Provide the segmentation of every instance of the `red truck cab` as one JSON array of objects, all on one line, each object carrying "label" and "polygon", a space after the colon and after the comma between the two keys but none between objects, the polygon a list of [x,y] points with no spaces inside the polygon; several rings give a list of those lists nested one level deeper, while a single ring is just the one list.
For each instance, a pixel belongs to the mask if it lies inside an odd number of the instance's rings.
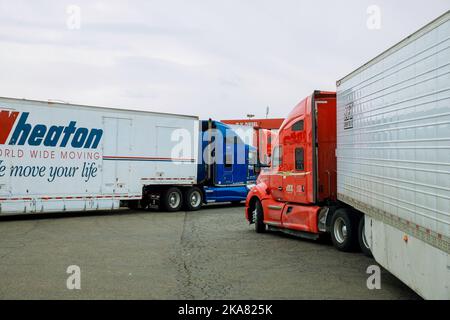
[{"label": "red truck cab", "polygon": [[329,213],[336,210],[337,193],[336,170],[336,92],[317,91],[303,100],[296,106],[283,123],[273,144],[273,148],[270,168],[262,171],[258,178],[257,183],[249,192],[246,203],[246,218],[251,223],[255,223],[257,232],[262,232],[269,228],[304,237],[316,239],[320,233],[329,231]]}]

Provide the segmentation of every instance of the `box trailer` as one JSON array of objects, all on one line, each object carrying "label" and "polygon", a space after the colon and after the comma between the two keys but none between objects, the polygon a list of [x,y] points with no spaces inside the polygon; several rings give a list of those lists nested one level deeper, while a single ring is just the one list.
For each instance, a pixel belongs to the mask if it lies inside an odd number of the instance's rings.
[{"label": "box trailer", "polygon": [[[256,179],[251,161],[254,149],[241,141],[230,127],[217,121],[201,121],[194,116],[106,108],[6,98],[0,98],[0,214],[115,209],[125,206],[133,208],[145,208],[151,205],[158,205],[167,211],[196,210],[208,202],[240,202],[245,200],[248,190],[247,184],[254,184]],[[205,149],[217,154],[213,162],[204,162]],[[222,142],[207,140],[213,136]],[[231,163],[225,162],[229,158],[233,159]]]},{"label": "box trailer", "polygon": [[[194,186],[197,180],[197,146],[199,121],[197,117],[190,116],[105,108],[5,98],[0,98],[0,214],[15,213],[117,209],[123,201],[131,202],[142,199],[144,187],[149,185],[166,186]],[[183,134],[192,140],[183,143],[188,146],[181,156],[174,156],[172,151],[179,142],[177,134]]]},{"label": "box trailer", "polygon": [[337,198],[365,214],[366,236],[373,255],[378,262],[423,297],[450,299],[450,88],[450,11],[337,82]]},{"label": "box trailer", "polygon": [[246,219],[255,225],[256,232],[275,230],[310,239],[318,239],[322,234],[329,233],[336,248],[342,251],[362,250],[423,297],[430,299],[450,299],[450,39],[450,11],[337,82],[337,92],[316,91],[297,105],[283,123],[273,149],[271,167],[259,175],[256,186],[249,192],[246,203]]}]

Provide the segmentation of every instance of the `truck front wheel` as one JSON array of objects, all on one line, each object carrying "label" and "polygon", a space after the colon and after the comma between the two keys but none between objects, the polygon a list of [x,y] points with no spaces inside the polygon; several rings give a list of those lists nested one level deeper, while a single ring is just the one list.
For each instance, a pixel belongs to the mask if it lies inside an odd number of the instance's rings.
[{"label": "truck front wheel", "polygon": [[172,187],[168,189],[163,193],[162,203],[163,207],[166,211],[173,212],[180,210],[182,203],[183,198],[180,189],[176,187]]},{"label": "truck front wheel", "polygon": [[184,194],[184,198],[185,206],[186,210],[191,211],[195,211],[200,209],[202,205],[203,201],[202,191],[198,188],[197,187],[194,187],[187,189]]},{"label": "truck front wheel", "polygon": [[358,241],[358,225],[357,216],[348,211],[344,209],[340,209],[335,212],[332,218],[331,223],[331,235],[332,241],[334,245],[338,250],[347,252],[352,251],[357,247]]},{"label": "truck front wheel", "polygon": [[253,217],[252,217],[255,224],[255,231],[258,233],[262,233],[266,232],[266,226],[264,223],[264,217],[263,208],[261,202],[257,199],[254,204],[252,212]]}]

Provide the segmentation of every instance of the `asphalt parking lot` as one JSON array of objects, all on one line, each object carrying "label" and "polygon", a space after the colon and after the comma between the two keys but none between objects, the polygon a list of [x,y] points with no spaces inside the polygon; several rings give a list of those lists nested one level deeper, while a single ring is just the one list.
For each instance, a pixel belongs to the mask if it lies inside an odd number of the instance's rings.
[{"label": "asphalt parking lot", "polygon": [[[196,212],[171,213],[151,211],[133,211],[57,214],[0,218],[0,299],[276,299],[419,299],[417,295],[388,272],[381,271],[381,290],[368,290],[366,284],[367,279],[366,268],[376,263],[362,254],[337,252],[328,241],[317,242],[302,240],[276,233],[256,234],[243,218],[243,207],[222,205],[208,207]],[[81,290],[68,290],[66,284],[67,268],[72,265],[80,266],[81,274]]]}]

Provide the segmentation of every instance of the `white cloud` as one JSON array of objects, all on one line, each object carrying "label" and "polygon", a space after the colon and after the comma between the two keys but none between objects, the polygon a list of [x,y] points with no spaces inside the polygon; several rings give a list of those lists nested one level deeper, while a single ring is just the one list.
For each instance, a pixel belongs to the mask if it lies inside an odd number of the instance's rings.
[{"label": "white cloud", "polygon": [[[381,0],[376,3],[381,9],[382,22],[380,31],[369,31],[366,26],[366,9],[373,1],[317,1],[304,2],[295,0],[277,1],[248,0],[242,1],[173,0],[169,1],[90,1],[86,0],[66,1],[18,1],[0,0],[0,95],[23,98],[54,99],[86,104],[191,114],[219,119],[245,117],[249,112],[263,117],[267,105],[271,106],[271,116],[285,116],[298,101],[315,89],[333,90],[335,81],[450,8],[447,0],[413,1],[397,1]],[[67,30],[66,25],[66,6],[73,4],[81,6],[81,30]]]}]

